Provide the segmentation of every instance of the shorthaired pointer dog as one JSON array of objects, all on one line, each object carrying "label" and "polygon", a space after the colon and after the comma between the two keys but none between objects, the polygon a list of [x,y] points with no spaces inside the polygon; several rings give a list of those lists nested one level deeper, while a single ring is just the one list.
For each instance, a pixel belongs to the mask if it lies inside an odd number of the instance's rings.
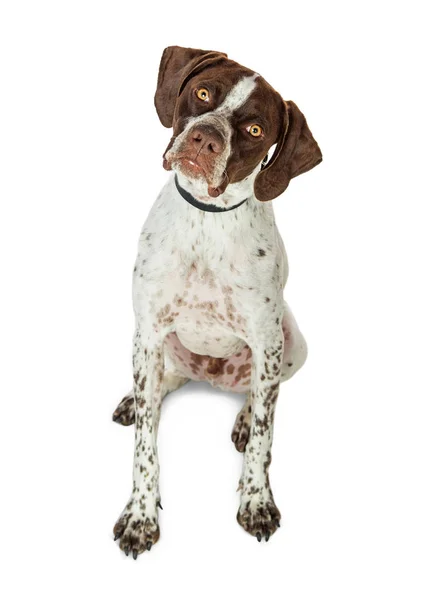
[{"label": "shorthaired pointer dog", "polygon": [[[271,200],[283,193],[291,179],[315,167],[323,157],[299,108],[279,95],[260,75],[231,60],[223,53],[170,46],[163,51],[154,101],[161,123],[174,131],[163,158],[163,168],[173,172],[151,210],[142,230],[134,273],[133,296],[136,324],[133,345],[133,390],[121,401],[112,418],[125,426],[135,422],[135,449],[132,494],[113,531],[126,555],[132,552],[134,559],[159,540],[158,510],[160,506],[159,469],[156,442],[162,398],[188,381],[207,381],[223,390],[246,393],[246,401],[233,426],[232,441],[244,457],[240,486],[241,497],[237,520],[244,529],[259,540],[268,539],[280,525],[280,513],[275,504],[269,481],[274,414],[280,383],[290,378],[306,361],[307,345],[282,295],[288,273],[286,252],[275,222]],[[268,151],[277,144],[270,158]]]}]

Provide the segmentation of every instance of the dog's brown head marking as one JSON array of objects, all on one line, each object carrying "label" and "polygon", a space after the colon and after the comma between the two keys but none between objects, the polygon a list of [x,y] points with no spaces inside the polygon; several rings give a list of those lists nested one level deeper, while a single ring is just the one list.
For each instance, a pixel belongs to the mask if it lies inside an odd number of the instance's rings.
[{"label": "dog's brown head marking", "polygon": [[157,112],[163,125],[173,128],[173,136],[164,155],[164,168],[180,170],[189,179],[202,179],[207,182],[209,195],[215,197],[224,192],[229,183],[235,183],[243,180],[254,173],[272,146],[276,144],[275,150],[267,165],[254,177],[254,191],[256,198],[261,201],[272,200],[285,191],[291,179],[315,167],[322,159],[321,152],[309,129],[304,116],[294,102],[285,100],[261,76],[231,60],[224,53],[172,46],[165,49],[160,64],[155,101]]}]

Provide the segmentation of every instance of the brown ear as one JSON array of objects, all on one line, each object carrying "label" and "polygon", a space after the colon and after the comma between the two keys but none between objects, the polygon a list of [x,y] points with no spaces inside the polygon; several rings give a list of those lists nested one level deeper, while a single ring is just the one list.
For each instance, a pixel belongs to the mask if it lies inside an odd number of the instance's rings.
[{"label": "brown ear", "polygon": [[322,161],[322,155],[318,145],[309,129],[304,116],[294,102],[288,100],[284,105],[283,127],[274,154],[265,168],[260,171],[255,180],[254,189],[256,198],[261,201],[268,201],[275,198],[285,191],[291,179],[313,168]]},{"label": "brown ear", "polygon": [[175,107],[177,99],[189,77],[194,75],[208,66],[217,62],[221,59],[227,58],[227,55],[219,52],[201,50],[176,46],[166,47],[163,53],[159,69],[157,88],[155,96],[155,104],[158,115],[161,122],[165,127],[172,127]]}]

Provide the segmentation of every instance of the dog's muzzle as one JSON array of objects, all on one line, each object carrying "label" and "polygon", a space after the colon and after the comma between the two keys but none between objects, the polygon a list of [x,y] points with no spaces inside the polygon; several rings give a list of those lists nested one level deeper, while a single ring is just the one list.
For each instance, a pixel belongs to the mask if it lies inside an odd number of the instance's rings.
[{"label": "dog's muzzle", "polygon": [[190,121],[182,133],[177,136],[165,156],[164,166],[178,169],[186,176],[192,179],[204,179],[208,184],[210,196],[218,196],[222,189],[227,186],[228,179],[226,171],[227,161],[230,155],[230,148],[231,130],[227,119],[214,115],[204,115]]}]

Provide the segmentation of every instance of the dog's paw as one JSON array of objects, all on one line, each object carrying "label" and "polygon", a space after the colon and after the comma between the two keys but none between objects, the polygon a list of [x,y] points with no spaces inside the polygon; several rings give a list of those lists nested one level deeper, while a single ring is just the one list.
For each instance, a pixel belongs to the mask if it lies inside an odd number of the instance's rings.
[{"label": "dog's paw", "polygon": [[131,500],[116,523],[113,530],[115,540],[119,539],[119,547],[127,554],[132,553],[134,560],[144,551],[150,551],[152,546],[159,540],[160,533],[157,514],[157,510],[149,511],[143,507],[146,505],[141,501]]},{"label": "dog's paw", "polygon": [[244,452],[249,438],[250,429],[251,425],[251,415],[246,404],[243,409],[239,412],[236,418],[231,437],[232,441],[235,445],[236,449],[240,452]]},{"label": "dog's paw", "polygon": [[242,502],[237,515],[237,519],[239,523],[247,532],[256,537],[259,542],[264,538],[267,542],[270,537],[280,526],[281,515],[274,502],[272,497],[267,500],[258,497],[258,494],[256,494],[245,502]]},{"label": "dog's paw", "polygon": [[132,393],[125,396],[119,404],[113,414],[112,419],[116,422],[126,426],[133,424],[135,420],[135,415],[134,398]]}]

